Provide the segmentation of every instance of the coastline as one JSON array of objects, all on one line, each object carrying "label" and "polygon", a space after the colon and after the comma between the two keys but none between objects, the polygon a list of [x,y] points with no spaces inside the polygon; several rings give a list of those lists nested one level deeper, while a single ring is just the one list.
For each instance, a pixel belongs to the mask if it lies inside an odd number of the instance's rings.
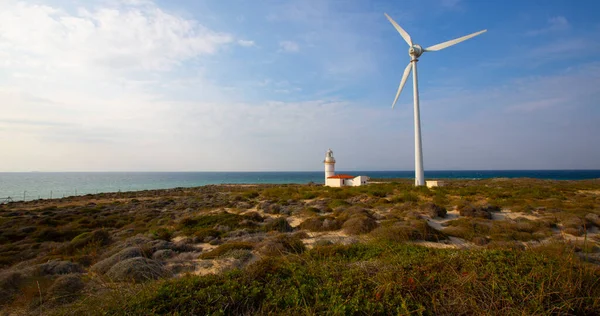
[{"label": "coastline", "polygon": [[[223,184],[288,184],[323,183],[323,172],[213,172],[147,173],[129,173],[125,172],[117,173],[87,173],[83,172],[69,173],[39,173],[0,173],[0,201],[9,197],[13,200],[31,200],[101,193],[166,189],[181,187],[194,187],[206,185]],[[552,170],[548,171],[530,170],[512,171],[508,170],[492,171],[431,171],[425,172],[426,179],[460,179],[471,180],[493,178],[531,178],[561,180],[578,180],[596,178],[600,178],[600,170]],[[394,179],[401,181],[414,178],[414,171],[360,171],[347,173],[354,174],[364,174],[373,179],[388,181]]]}]

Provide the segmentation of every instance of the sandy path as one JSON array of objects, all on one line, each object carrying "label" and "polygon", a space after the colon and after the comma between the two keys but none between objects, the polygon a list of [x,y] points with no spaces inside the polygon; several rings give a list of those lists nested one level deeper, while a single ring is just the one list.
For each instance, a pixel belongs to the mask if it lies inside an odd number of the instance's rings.
[{"label": "sandy path", "polygon": [[503,210],[500,212],[492,212],[492,219],[495,220],[504,220],[509,219],[513,220],[517,218],[521,217],[534,221],[539,219],[539,217],[535,215],[522,213],[523,212],[512,212],[509,210]]}]

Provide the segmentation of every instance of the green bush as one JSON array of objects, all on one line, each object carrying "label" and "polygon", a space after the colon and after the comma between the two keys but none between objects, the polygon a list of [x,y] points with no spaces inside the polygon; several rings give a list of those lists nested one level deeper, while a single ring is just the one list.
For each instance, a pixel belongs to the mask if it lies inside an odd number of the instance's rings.
[{"label": "green bush", "polygon": [[342,229],[347,233],[352,235],[356,235],[368,233],[374,229],[378,226],[377,222],[371,218],[364,216],[356,216],[349,219],[342,224]]},{"label": "green bush", "polygon": [[242,249],[247,250],[251,250],[255,247],[252,243],[242,242],[231,242],[219,246],[216,248],[206,253],[201,254],[200,257],[202,259],[214,259],[220,257],[229,252],[233,250],[237,250]]},{"label": "green bush", "polygon": [[269,221],[264,224],[263,229],[268,232],[270,231],[287,232],[291,232],[293,229],[285,218],[280,217]]},{"label": "green bush", "polygon": [[171,241],[174,232],[169,229],[162,227],[156,230],[151,232],[154,238],[156,239],[168,241]]},{"label": "green bush", "polygon": [[600,276],[599,269],[567,260],[563,257],[516,250],[487,250],[451,251],[388,243],[366,245],[336,246],[322,246],[296,257],[278,257],[265,259],[250,265],[243,271],[236,270],[222,275],[194,276],[160,282],[154,287],[112,305],[103,304],[103,312],[110,314],[275,314],[409,314],[416,312],[426,314],[597,314],[600,308],[600,289],[596,281]]},{"label": "green bush", "polygon": [[334,217],[330,216],[321,216],[309,218],[303,221],[299,226],[300,229],[304,229],[306,230],[315,232],[339,230],[342,226],[342,222]]}]

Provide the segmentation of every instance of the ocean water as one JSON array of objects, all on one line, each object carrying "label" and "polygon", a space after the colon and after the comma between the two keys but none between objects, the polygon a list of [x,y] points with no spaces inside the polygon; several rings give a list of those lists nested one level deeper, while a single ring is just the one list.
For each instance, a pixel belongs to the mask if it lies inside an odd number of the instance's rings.
[{"label": "ocean water", "polygon": [[[79,172],[57,173],[0,173],[0,203],[9,197],[13,200],[32,200],[42,198],[58,198],[68,196],[110,192],[173,188],[178,187],[192,187],[213,184],[271,183],[269,184],[324,182],[324,174],[322,170],[313,172]],[[505,170],[501,171],[425,171],[425,179],[480,179],[501,177],[506,178],[518,178],[525,177],[530,178],[564,180],[575,180],[600,178],[600,170],[522,170],[516,171]],[[366,175],[372,178],[414,178],[414,171],[354,171],[346,173],[354,175]]]}]

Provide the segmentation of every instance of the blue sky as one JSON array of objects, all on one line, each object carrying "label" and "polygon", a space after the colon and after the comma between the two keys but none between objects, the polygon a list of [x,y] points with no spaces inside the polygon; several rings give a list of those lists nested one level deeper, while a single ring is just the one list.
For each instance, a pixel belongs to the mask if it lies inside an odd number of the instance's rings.
[{"label": "blue sky", "polygon": [[412,79],[407,84],[394,110],[389,109],[408,59],[408,47],[382,13],[387,12],[412,36],[414,42],[425,47],[484,29],[489,32],[452,47],[422,56],[418,65],[425,170],[472,169],[600,169],[600,21],[598,1],[480,1],[453,0],[399,1],[337,1],[313,0],[271,1],[229,1],[67,0],[27,1],[1,0],[0,5],[0,152],[0,171],[244,171],[321,170],[325,151],[332,147],[341,170],[414,170]]}]

